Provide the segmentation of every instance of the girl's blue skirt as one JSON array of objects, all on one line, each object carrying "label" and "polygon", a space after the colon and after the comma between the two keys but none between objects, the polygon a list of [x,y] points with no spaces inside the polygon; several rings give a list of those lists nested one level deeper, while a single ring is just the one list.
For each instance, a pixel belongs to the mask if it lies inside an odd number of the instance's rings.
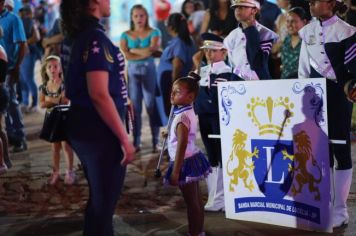
[{"label": "girl's blue skirt", "polygon": [[[210,164],[202,152],[198,152],[191,157],[184,159],[180,172],[179,179],[179,185],[183,185],[189,183],[201,180],[206,178],[212,171]],[[174,162],[170,162],[169,165],[167,172],[164,178],[164,184],[169,184],[174,165]]]}]

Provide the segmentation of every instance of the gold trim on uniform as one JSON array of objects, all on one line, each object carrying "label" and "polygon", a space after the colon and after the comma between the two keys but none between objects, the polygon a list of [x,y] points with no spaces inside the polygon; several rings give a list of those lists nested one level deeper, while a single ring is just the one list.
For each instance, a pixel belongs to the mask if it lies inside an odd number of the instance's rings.
[{"label": "gold trim on uniform", "polygon": [[111,55],[107,47],[105,45],[104,50],[104,52],[106,60],[111,63],[114,63],[113,57]]}]

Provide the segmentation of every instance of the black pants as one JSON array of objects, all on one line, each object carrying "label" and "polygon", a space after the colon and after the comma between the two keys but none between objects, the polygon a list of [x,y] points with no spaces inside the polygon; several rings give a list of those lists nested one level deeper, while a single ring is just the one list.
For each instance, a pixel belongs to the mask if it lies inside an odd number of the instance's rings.
[{"label": "black pants", "polygon": [[331,81],[327,80],[327,101],[328,121],[328,125],[329,139],[346,140],[346,144],[329,144],[330,165],[334,167],[334,155],[337,163],[336,169],[340,170],[344,170],[352,168],[350,137],[351,126],[352,112],[353,104],[348,101],[342,87],[338,84]]},{"label": "black pants", "polygon": [[163,98],[164,108],[165,112],[167,116],[168,117],[170,113],[171,106],[170,97],[173,83],[172,80],[172,71],[165,71],[161,74],[160,83],[161,93]]},{"label": "black pants", "polygon": [[202,140],[206,149],[209,161],[212,167],[216,167],[220,164],[222,164],[221,146],[221,142],[220,139],[211,138],[207,138],[209,134],[214,134],[219,135],[220,133],[219,118],[218,114],[198,114],[200,131],[202,139]]}]

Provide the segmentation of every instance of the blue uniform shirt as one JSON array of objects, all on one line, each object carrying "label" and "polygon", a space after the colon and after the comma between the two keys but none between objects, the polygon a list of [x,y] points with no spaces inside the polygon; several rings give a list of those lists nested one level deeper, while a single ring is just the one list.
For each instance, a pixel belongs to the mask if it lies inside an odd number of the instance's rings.
[{"label": "blue uniform shirt", "polygon": [[14,68],[17,61],[18,57],[19,48],[17,43],[22,42],[26,42],[26,37],[22,21],[18,16],[9,11],[5,9],[0,14],[0,25],[3,29],[4,36],[0,39],[0,43],[4,48],[7,54],[8,58],[8,71]]},{"label": "blue uniform shirt", "polygon": [[118,47],[115,46],[106,35],[103,28],[98,22],[97,18],[89,17],[87,20],[87,29],[79,35],[78,35],[73,44],[69,40],[65,40],[62,50],[62,59],[64,68],[66,95],[71,101],[73,105],[84,107],[93,107],[92,99],[89,97],[86,76],[86,72],[97,71],[107,71],[109,74],[109,92],[115,103],[117,108],[121,112],[127,103],[127,91],[124,76],[124,69],[125,65],[124,58]]}]

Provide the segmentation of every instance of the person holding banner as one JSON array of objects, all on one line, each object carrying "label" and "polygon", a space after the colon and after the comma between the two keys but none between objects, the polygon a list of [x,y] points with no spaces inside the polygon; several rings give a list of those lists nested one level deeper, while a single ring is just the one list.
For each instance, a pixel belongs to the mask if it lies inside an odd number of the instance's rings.
[{"label": "person holding banner", "polygon": [[248,80],[271,79],[271,78],[268,68],[268,58],[273,44],[278,38],[277,34],[257,22],[256,15],[260,10],[261,5],[265,0],[231,0],[231,7],[234,8],[235,16],[238,22],[240,22],[239,26],[228,35],[224,40],[224,44],[228,51],[228,57],[234,69],[234,73],[244,80]]},{"label": "person holding banner", "polygon": [[346,140],[346,144],[333,144],[329,145],[330,159],[331,166],[333,166],[334,156],[337,162],[336,169],[333,177],[334,185],[333,227],[338,227],[349,223],[349,217],[346,204],[350,189],[352,178],[352,165],[350,139],[352,105],[348,100],[344,92],[344,88],[347,81],[356,77],[356,54],[355,50],[356,34],[356,28],[348,24],[339,18],[336,13],[342,13],[347,9],[342,0],[309,0],[311,15],[318,19],[303,27],[299,32],[302,42],[300,55],[298,72],[299,78],[312,78],[325,77],[327,80],[327,94],[329,133],[330,140]]},{"label": "person holding banner", "polygon": [[201,77],[200,83],[200,87],[198,96],[194,104],[195,111],[198,116],[201,136],[206,150],[209,161],[212,167],[212,172],[206,179],[208,190],[208,199],[204,209],[207,211],[219,211],[225,209],[224,196],[221,145],[219,139],[208,138],[208,134],[220,135],[218,102],[217,89],[217,83],[220,82],[232,80],[233,78],[237,79],[236,75],[232,73],[232,68],[225,63],[226,55],[226,49],[223,43],[223,38],[217,35],[210,33],[204,33],[200,36],[203,40],[203,45],[201,48],[204,52],[207,63],[208,64],[198,69]]}]

